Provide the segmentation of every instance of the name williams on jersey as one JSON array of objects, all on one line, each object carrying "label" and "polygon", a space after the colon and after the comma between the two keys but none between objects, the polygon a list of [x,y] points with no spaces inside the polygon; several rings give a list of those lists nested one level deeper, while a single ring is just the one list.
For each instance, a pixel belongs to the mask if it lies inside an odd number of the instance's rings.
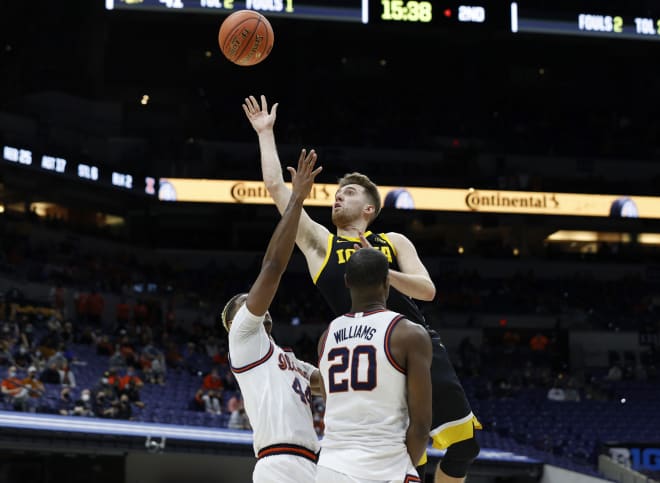
[{"label": "name williams on jersey", "polygon": [[348,339],[357,338],[362,338],[369,341],[372,339],[376,329],[373,327],[365,325],[357,325],[355,326],[351,326],[344,328],[338,330],[333,333],[336,343],[344,341]]}]

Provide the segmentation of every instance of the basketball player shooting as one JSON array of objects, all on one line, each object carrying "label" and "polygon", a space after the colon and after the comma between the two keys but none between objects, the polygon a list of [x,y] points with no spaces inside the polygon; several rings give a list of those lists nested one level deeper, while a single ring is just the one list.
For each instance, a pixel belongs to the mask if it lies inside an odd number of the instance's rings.
[{"label": "basketball player shooting", "polygon": [[[432,339],[433,347],[432,381],[433,385],[433,422],[430,434],[434,447],[447,450],[435,472],[435,483],[459,483],[464,481],[469,468],[480,449],[475,437],[475,429],[481,429],[481,425],[474,415],[445,348],[437,334],[428,325],[422,312],[413,299],[431,301],[435,296],[435,286],[411,241],[404,235],[396,232],[376,233],[367,230],[378,215],[382,204],[377,186],[364,174],[350,173],[339,180],[332,212],[332,221],[336,229],[336,234],[331,233],[326,227],[315,221],[303,210],[296,236],[296,243],[305,257],[310,275],[336,317],[348,312],[351,306],[350,295],[344,284],[344,267],[351,254],[361,247],[371,246],[383,252],[387,257],[390,265],[389,276],[391,286],[387,303],[387,309],[403,314],[410,320],[426,327]],[[266,186],[279,211],[283,213],[291,193],[284,181],[274,133],[278,104],[273,104],[269,112],[267,99],[262,95],[259,102],[254,96],[246,98],[242,107],[258,137],[261,156],[262,175]],[[423,479],[426,454],[417,469]]]}]

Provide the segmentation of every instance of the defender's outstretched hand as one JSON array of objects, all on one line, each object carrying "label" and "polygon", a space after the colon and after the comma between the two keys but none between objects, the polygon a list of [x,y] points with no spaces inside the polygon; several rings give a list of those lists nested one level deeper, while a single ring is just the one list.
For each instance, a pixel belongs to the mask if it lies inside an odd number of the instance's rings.
[{"label": "defender's outstretched hand", "polygon": [[268,110],[268,103],[265,96],[261,94],[261,105],[254,96],[250,96],[245,99],[242,107],[254,130],[258,133],[270,129],[272,130],[276,119],[278,103],[272,105],[270,112]]},{"label": "defender's outstretched hand", "polygon": [[314,149],[310,150],[309,153],[303,147],[299,157],[297,170],[292,167],[288,166],[287,169],[291,174],[292,178],[292,190],[293,194],[305,198],[309,197],[315,178],[322,170],[321,166],[314,168],[318,157]]},{"label": "defender's outstretched hand", "polygon": [[354,246],[354,250],[358,250],[362,248],[371,248],[372,246],[365,236],[364,232],[359,232],[358,237],[359,235],[360,243],[355,243]]}]

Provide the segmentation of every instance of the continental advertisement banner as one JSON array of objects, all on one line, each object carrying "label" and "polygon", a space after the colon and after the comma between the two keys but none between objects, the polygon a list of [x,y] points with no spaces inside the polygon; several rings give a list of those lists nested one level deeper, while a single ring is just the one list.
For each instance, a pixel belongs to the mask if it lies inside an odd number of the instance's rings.
[{"label": "continental advertisement banner", "polygon": [[[660,197],[616,195],[612,194],[589,194],[492,190],[413,187],[379,186],[384,207],[438,211],[577,216],[660,219]],[[273,204],[263,182],[257,181],[173,178],[160,178],[158,199],[173,202],[264,204]],[[315,185],[306,205],[311,206],[332,206],[337,184],[319,184]]]}]

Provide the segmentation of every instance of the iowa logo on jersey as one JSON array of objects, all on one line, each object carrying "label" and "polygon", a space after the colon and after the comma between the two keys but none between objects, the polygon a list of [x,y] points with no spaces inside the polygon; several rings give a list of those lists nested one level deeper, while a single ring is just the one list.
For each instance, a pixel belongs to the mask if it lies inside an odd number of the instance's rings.
[{"label": "iowa logo on jersey", "polygon": [[[335,251],[337,256],[338,264],[343,264],[347,262],[351,255],[357,251],[355,248],[340,248]],[[374,246],[373,248],[381,251],[387,258],[390,265],[393,261],[392,253],[389,246]]]}]

